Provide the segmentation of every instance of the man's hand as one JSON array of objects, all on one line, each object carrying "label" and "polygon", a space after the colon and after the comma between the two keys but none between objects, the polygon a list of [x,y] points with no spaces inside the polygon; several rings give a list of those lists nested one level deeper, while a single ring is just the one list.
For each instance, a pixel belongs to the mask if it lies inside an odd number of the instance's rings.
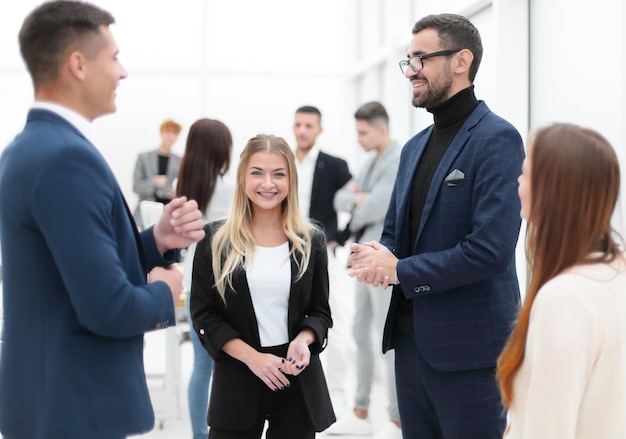
[{"label": "man's hand", "polygon": [[163,212],[158,222],[153,229],[155,240],[160,253],[162,254],[171,249],[184,248],[204,237],[202,213],[198,210],[197,202],[193,200],[188,201],[186,197],[179,197],[164,206]]},{"label": "man's hand", "polygon": [[148,275],[148,283],[152,283],[158,281],[163,281],[169,286],[172,296],[174,304],[176,304],[180,298],[183,290],[183,275],[181,271],[173,265],[165,267],[155,267]]},{"label": "man's hand", "polygon": [[351,269],[347,274],[351,277],[356,277],[359,281],[376,286],[381,286],[385,288],[394,282],[395,277],[396,267],[398,260],[386,247],[375,241],[371,241],[362,244],[354,243],[350,245],[351,254],[348,261]]},{"label": "man's hand", "polygon": [[153,179],[153,183],[155,187],[160,188],[164,186],[167,182],[167,176],[163,175],[155,175]]}]

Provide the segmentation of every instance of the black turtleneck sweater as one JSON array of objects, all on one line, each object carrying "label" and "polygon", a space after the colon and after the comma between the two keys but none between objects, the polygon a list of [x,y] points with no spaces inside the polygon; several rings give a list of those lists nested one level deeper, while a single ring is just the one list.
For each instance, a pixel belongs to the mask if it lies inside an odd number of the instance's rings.
[{"label": "black turtleneck sweater", "polygon": [[[426,198],[430,188],[431,182],[440,163],[459,130],[474,109],[479,105],[474,93],[474,87],[471,86],[461,91],[439,106],[428,110],[434,117],[434,129],[417,167],[412,184],[409,217],[409,242],[415,243],[418,229]],[[412,302],[402,296],[397,318],[397,324],[403,331],[411,333],[413,329]]]}]

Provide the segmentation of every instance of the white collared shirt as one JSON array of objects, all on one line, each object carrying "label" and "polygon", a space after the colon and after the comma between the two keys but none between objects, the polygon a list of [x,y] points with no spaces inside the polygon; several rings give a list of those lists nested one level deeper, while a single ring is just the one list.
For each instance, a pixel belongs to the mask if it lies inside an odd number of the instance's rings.
[{"label": "white collared shirt", "polygon": [[81,115],[67,108],[57,104],[49,102],[36,101],[31,105],[31,109],[42,109],[50,111],[60,116],[68,121],[72,125],[91,142],[94,146],[98,146],[100,139],[96,131],[90,121],[89,121]]},{"label": "white collared shirt", "polygon": [[320,150],[315,144],[301,162],[296,158],[296,166],[298,174],[298,193],[300,210],[305,218],[310,218],[310,208],[312,192],[312,187],[316,164]]}]

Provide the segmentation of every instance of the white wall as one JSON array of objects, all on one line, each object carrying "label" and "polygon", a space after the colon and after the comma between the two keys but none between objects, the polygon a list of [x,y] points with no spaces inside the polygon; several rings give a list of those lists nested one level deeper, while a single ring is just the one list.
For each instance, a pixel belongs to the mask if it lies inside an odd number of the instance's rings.
[{"label": "white wall", "polygon": [[[495,112],[510,120],[525,138],[529,131],[552,121],[568,121],[592,127],[604,134],[617,150],[622,162],[626,164],[625,83],[626,11],[620,0],[600,0],[592,3],[581,0],[319,0],[313,3],[300,0],[231,1],[207,0],[186,0],[175,5],[165,0],[145,1],[93,0],[116,15],[115,34],[121,49],[121,58],[131,74],[118,91],[118,112],[96,122],[103,134],[103,149],[131,205],[136,201],[131,189],[132,170],[137,152],[157,147],[159,123],[168,116],[178,119],[186,126],[175,148],[181,154],[187,127],[199,117],[218,118],[232,129],[237,150],[258,131],[283,135],[293,145],[291,126],[294,108],[304,104],[317,105],[323,112],[324,133],[319,141],[323,148],[346,158],[354,172],[363,157],[355,138],[353,112],[362,102],[379,99],[390,113],[392,136],[402,143],[433,120],[429,113],[411,106],[409,82],[401,75],[396,63],[405,56],[414,22],[427,13],[454,12],[468,15],[481,31],[485,52],[476,82],[476,94]],[[3,5],[0,24],[0,149],[20,130],[33,93],[17,49],[16,35],[24,17],[39,1],[23,0]],[[618,228],[624,233],[625,206],[622,202],[616,219]]]},{"label": "white wall", "polygon": [[[319,140],[321,147],[341,156],[347,156],[345,145],[352,136],[353,126],[346,132],[343,115],[347,113],[345,80],[346,50],[343,39],[348,13],[345,0],[319,0],[314,3],[288,0],[253,1],[188,0],[174,3],[163,0],[148,1],[94,0],[96,4],[110,11],[117,20],[112,28],[120,49],[120,59],[130,74],[118,89],[118,113],[100,119],[94,124],[100,129],[102,140],[101,149],[112,167],[131,206],[137,202],[132,189],[132,174],[136,157],[140,151],[156,148],[159,140],[158,128],[163,119],[171,117],[181,122],[184,128],[174,150],[182,155],[187,128],[200,116],[222,120],[232,131],[237,154],[250,137],[262,132],[283,136],[293,145],[292,125],[294,109],[305,104],[317,105],[323,113],[324,132]],[[24,18],[41,1],[23,0],[1,6],[0,23],[0,149],[4,147],[22,127],[28,107],[32,101],[32,88],[18,51],[17,34]]]},{"label": "white wall", "polygon": [[[582,0],[531,0],[530,18],[532,23],[530,77],[531,129],[537,128],[555,121],[571,122],[597,130],[604,135],[617,151],[622,164],[622,194],[626,193],[626,148],[624,144],[626,137],[626,99],[625,88],[626,38],[623,29],[626,18],[626,13],[622,0],[600,0],[592,3]],[[615,227],[626,236],[626,207],[622,200],[614,219]]]}]

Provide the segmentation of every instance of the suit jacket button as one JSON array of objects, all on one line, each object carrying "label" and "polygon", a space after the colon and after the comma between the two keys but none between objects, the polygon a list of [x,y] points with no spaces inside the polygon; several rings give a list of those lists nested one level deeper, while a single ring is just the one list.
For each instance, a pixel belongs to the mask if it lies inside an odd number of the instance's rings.
[{"label": "suit jacket button", "polygon": [[202,327],[199,331],[200,335],[204,335],[205,333],[204,329]]}]

